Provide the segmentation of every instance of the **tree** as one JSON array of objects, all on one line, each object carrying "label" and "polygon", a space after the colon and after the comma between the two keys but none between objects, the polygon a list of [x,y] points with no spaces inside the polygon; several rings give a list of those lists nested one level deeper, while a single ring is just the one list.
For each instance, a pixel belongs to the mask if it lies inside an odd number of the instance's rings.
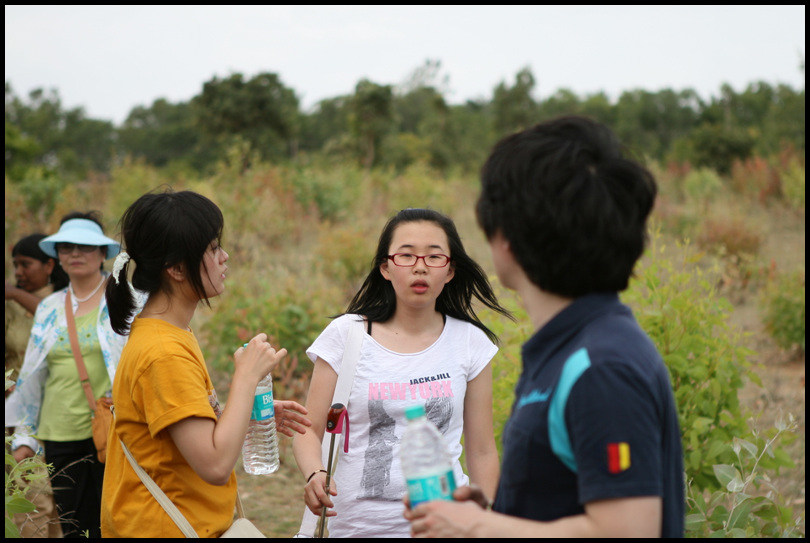
[{"label": "tree", "polygon": [[199,170],[206,162],[205,154],[197,152],[201,143],[199,133],[195,126],[195,120],[191,105],[187,102],[171,103],[163,98],[158,98],[149,107],[139,106],[133,108],[119,130],[119,151],[137,158],[143,158],[148,163],[157,167],[162,167],[177,161],[189,163]]},{"label": "tree", "polygon": [[449,164],[451,152],[448,134],[448,120],[449,108],[443,96],[448,80],[447,76],[439,78],[440,62],[428,60],[419,67],[398,87],[393,100],[394,111],[397,134],[387,139],[386,152],[397,157],[383,157],[388,162],[392,162],[391,158],[401,167],[406,162],[421,159],[429,160],[435,167],[444,167]]},{"label": "tree", "polygon": [[615,111],[616,119],[615,129],[621,141],[636,152],[661,159],[670,148],[676,139],[685,135],[698,124],[701,103],[698,96],[691,88],[677,92],[670,89],[664,89],[654,93],[640,89],[623,92],[616,105]]},{"label": "tree", "polygon": [[34,165],[36,159],[41,153],[41,146],[33,139],[24,135],[17,126],[5,120],[5,175],[10,179],[14,181],[18,181],[22,179],[29,168]]},{"label": "tree", "polygon": [[504,135],[524,129],[536,123],[538,119],[537,105],[531,95],[535,85],[535,80],[529,68],[525,67],[516,74],[515,83],[512,87],[508,87],[505,82],[501,82],[494,90],[492,101],[492,107],[496,132],[500,135]]},{"label": "tree", "polygon": [[449,164],[458,165],[468,172],[478,172],[499,135],[495,131],[491,104],[483,101],[468,100],[465,104],[451,106],[449,112],[446,133],[446,144],[449,154]]},{"label": "tree", "polygon": [[263,158],[278,158],[286,156],[294,156],[297,151],[297,139],[299,132],[299,102],[293,90],[285,86],[275,73],[261,73],[245,82],[241,73],[236,73],[224,79],[214,78],[204,84],[202,93],[192,99],[198,126],[209,140],[226,145],[236,137],[244,138]]},{"label": "tree", "polygon": [[391,130],[394,116],[392,104],[393,98],[392,87],[388,85],[379,85],[363,78],[356,86],[354,95],[351,100],[350,126],[353,135],[356,139],[360,151],[361,163],[364,167],[369,168],[374,164],[376,157],[376,151],[384,135]]},{"label": "tree", "polygon": [[300,149],[307,151],[315,151],[334,146],[339,142],[343,142],[350,133],[350,121],[352,96],[348,95],[321,100],[310,114],[302,116]]},{"label": "tree", "polygon": [[753,137],[755,150],[764,155],[775,153],[787,143],[802,150],[805,145],[805,94],[803,90],[798,92],[783,84],[774,87],[762,80],[748,85],[744,92],[738,93],[728,84],[722,85],[720,98],[714,98],[702,113],[702,120],[708,124],[724,126],[728,130],[743,130]]},{"label": "tree", "polygon": [[755,139],[749,131],[735,127],[729,127],[719,124],[710,124],[706,123],[691,131],[685,138],[685,145],[688,153],[688,157],[695,166],[711,168],[721,174],[728,174],[735,160],[743,160],[751,156],[755,143]]},{"label": "tree", "polygon": [[111,122],[87,118],[82,107],[64,111],[58,93],[54,88],[47,91],[40,88],[29,92],[27,103],[14,95],[10,83],[6,81],[6,99],[5,119],[7,126],[6,132],[11,138],[10,146],[11,157],[7,157],[7,169],[12,168],[12,179],[20,176],[23,165],[42,167],[63,177],[83,177],[91,170],[105,172],[109,171],[115,143],[115,131]]}]

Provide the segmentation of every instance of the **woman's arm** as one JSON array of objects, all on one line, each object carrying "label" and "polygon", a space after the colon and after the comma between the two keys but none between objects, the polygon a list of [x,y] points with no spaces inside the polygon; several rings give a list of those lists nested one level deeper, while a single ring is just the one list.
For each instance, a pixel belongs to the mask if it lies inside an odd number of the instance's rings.
[{"label": "woman's arm", "polygon": [[492,367],[490,362],[472,381],[468,382],[466,394],[464,401],[464,429],[465,457],[470,476],[471,482],[480,487],[490,502],[494,497],[497,487],[499,475],[499,460],[493,432],[492,397]]},{"label": "woman's arm", "polygon": [[38,305],[42,299],[39,297],[20,288],[14,286],[6,280],[5,287],[5,300],[13,300],[30,313],[34,314]]},{"label": "woman's arm", "polygon": [[[320,514],[322,506],[333,507],[333,503],[324,489],[326,482],[326,474],[318,470],[326,470],[322,460],[322,441],[325,431],[326,420],[330,407],[338,377],[335,371],[321,358],[317,358],[313,371],[306,403],[306,407],[312,420],[312,426],[303,434],[295,436],[293,442],[293,452],[300,471],[305,479],[315,472],[315,475],[305,484],[304,495],[305,503],[313,513]],[[330,487],[330,494],[337,495],[333,481]],[[327,516],[335,515],[334,511],[328,511]]]},{"label": "woman's arm", "polygon": [[250,341],[247,348],[239,348],[234,355],[235,370],[226,406],[221,416],[217,421],[199,417],[189,417],[167,427],[170,436],[188,463],[201,478],[210,484],[219,485],[226,484],[239,456],[246,434],[257,384],[266,374],[270,372],[287,353],[286,349],[275,351],[266,340],[266,334],[260,334]]}]

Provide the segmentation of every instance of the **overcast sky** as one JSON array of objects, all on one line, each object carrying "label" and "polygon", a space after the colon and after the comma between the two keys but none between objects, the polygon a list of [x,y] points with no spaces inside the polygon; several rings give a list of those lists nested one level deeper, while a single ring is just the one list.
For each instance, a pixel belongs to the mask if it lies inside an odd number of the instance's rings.
[{"label": "overcast sky", "polygon": [[21,98],[34,88],[57,88],[65,108],[83,107],[89,117],[121,123],[135,105],[148,105],[161,96],[173,102],[186,101],[200,92],[205,81],[240,71],[247,79],[261,72],[275,72],[297,95],[306,110],[322,99],[351,93],[361,77],[382,84],[400,84],[427,59],[439,60],[448,82],[445,98],[455,104],[470,99],[491,99],[493,88],[502,81],[513,84],[516,72],[528,65],[536,79],[535,99],[545,99],[560,88],[569,88],[580,96],[604,90],[612,100],[625,90],[695,89],[704,98],[717,94],[723,82],[741,92],[751,82],[785,83],[797,89],[804,88],[805,6],[566,6],[222,6],[115,7],[111,6],[5,6],[5,80]]}]

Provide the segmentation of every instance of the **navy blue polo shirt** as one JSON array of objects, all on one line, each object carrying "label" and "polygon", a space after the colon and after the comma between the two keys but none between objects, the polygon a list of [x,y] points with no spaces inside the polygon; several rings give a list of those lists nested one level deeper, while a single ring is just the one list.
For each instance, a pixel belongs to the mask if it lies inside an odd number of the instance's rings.
[{"label": "navy blue polo shirt", "polygon": [[584,504],[604,499],[650,496],[660,496],[663,500],[663,537],[683,537],[685,500],[682,449],[677,413],[668,372],[653,343],[640,327],[628,307],[622,304],[615,293],[589,295],[577,299],[539,330],[522,348],[523,370],[516,387],[512,413],[504,429],[502,470],[493,510],[501,513],[531,519],[547,521],[584,513]]}]

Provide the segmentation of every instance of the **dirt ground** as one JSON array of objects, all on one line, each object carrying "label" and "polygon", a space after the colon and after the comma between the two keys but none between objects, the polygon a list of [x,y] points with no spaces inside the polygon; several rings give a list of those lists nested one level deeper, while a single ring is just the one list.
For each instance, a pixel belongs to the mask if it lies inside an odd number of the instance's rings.
[{"label": "dirt ground", "polygon": [[773,427],[779,417],[795,416],[798,423],[797,439],[784,447],[796,464],[795,468],[782,472],[774,483],[789,504],[804,510],[806,485],[805,476],[806,453],[805,448],[805,355],[796,349],[787,351],[777,347],[765,331],[756,309],[748,304],[737,306],[732,316],[732,322],[739,324],[742,329],[751,333],[748,346],[758,353],[756,360],[760,365],[756,370],[762,381],[762,388],[750,382],[740,393],[741,402],[752,410],[756,427],[761,430]]},{"label": "dirt ground", "polygon": [[[786,350],[778,347],[765,329],[761,316],[761,305],[756,293],[746,292],[741,295],[730,297],[735,309],[731,316],[731,322],[750,334],[747,339],[749,347],[757,353],[754,361],[760,366],[756,370],[762,381],[762,388],[750,383],[741,393],[741,401],[752,410],[756,420],[756,427],[761,429],[773,427],[778,417],[793,414],[798,421],[797,438],[793,443],[784,446],[797,466],[783,473],[773,482],[787,501],[803,511],[805,507],[805,355],[797,348]],[[751,217],[758,223],[763,241],[758,255],[761,262],[770,262],[774,269],[785,273],[805,269],[805,218],[803,213],[787,212],[774,212],[770,210],[765,221],[762,217]]]}]

